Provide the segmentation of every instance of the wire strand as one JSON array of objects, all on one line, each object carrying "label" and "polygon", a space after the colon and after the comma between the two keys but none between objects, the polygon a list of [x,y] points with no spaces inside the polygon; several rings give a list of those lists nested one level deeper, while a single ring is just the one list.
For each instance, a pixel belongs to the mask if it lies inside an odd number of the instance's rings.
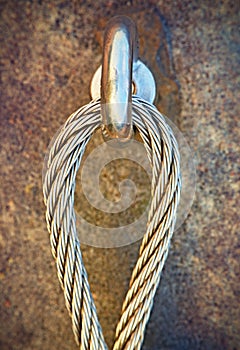
[{"label": "wire strand", "polygon": [[[58,134],[49,152],[47,168],[43,180],[44,203],[46,204],[46,218],[50,239],[52,254],[56,261],[58,278],[64,291],[66,306],[72,319],[72,326],[75,339],[81,350],[102,350],[107,349],[91,292],[81,253],[79,240],[77,234],[74,207],[74,193],[76,176],[87,144],[94,132],[101,124],[101,108],[100,101],[96,100],[82,107],[70,116]],[[151,104],[134,96],[133,101],[133,123],[139,131],[145,146],[152,169],[152,179],[151,190],[152,196],[146,232],[143,238],[139,253],[139,258],[133,270],[127,294],[123,303],[121,316],[117,326],[113,350],[140,350],[144,339],[144,334],[153,303],[153,299],[160,280],[161,274],[168,252],[176,218],[177,207],[179,202],[181,186],[180,157],[177,142],[171,129],[166,122],[162,114]]]}]

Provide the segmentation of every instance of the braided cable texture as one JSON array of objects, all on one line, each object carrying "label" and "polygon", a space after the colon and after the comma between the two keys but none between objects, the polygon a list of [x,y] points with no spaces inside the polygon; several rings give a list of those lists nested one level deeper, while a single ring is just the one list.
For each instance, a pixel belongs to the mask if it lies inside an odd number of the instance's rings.
[{"label": "braided cable texture", "polygon": [[[93,133],[101,124],[101,107],[99,101],[93,101],[72,114],[68,119],[58,135],[49,152],[47,168],[43,182],[44,201],[46,206],[46,219],[50,238],[52,253],[56,261],[58,277],[64,292],[66,306],[72,318],[72,326],[76,341],[81,350],[97,350],[107,349],[91,292],[82,258],[79,241],[76,230],[76,223],[74,209],[74,201],[75,179],[86,146]],[[134,96],[133,101],[133,122],[139,131],[144,143],[152,169],[152,183],[151,190],[152,198],[147,227],[140,249],[138,260],[132,274],[129,289],[122,307],[122,314],[116,330],[116,337],[113,350],[129,349],[140,349],[143,341],[146,325],[149,318],[155,293],[160,280],[161,272],[168,253],[170,241],[174,228],[177,206],[179,201],[181,184],[180,171],[180,158],[177,143],[171,130],[164,118],[154,106]]]}]

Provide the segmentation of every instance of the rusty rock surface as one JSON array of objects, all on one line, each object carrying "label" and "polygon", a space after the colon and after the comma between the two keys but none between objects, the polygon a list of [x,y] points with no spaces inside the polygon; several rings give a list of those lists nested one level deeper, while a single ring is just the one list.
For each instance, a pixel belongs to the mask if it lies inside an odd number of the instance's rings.
[{"label": "rusty rock surface", "polygon": [[[0,122],[0,182],[0,350],[77,349],[72,332],[70,319],[65,308],[63,295],[56,276],[55,264],[52,258],[45,221],[41,175],[44,156],[51,138],[72,112],[89,101],[89,86],[93,73],[101,62],[102,34],[107,20],[117,14],[125,14],[133,18],[137,25],[140,39],[140,57],[153,71],[157,85],[156,106],[182,130],[197,160],[197,179],[195,200],[187,220],[175,233],[144,340],[143,350],[237,349],[240,343],[239,228],[239,111],[239,68],[238,3],[234,1],[140,1],[43,1],[6,1],[0,0],[1,107]],[[82,246],[84,260],[106,340],[111,348],[116,326],[132,269],[136,261],[140,242],[114,250]],[[109,183],[110,199],[116,194]]]}]

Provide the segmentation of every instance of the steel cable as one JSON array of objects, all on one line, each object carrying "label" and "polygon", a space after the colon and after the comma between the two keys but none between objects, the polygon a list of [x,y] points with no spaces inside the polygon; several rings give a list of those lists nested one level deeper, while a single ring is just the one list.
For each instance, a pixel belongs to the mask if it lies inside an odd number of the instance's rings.
[{"label": "steel cable", "polygon": [[[53,256],[56,260],[57,272],[60,283],[64,291],[66,306],[72,318],[72,326],[76,341],[81,350],[97,350],[107,349],[88,282],[87,273],[83,263],[79,240],[77,234],[74,207],[74,195],[76,174],[79,167],[87,144],[96,129],[101,126],[101,106],[98,99],[81,108],[70,116],[57,136],[49,151],[46,171],[44,175],[43,184],[44,201],[46,206],[46,218]],[[133,96],[133,107],[132,112],[133,122],[142,137],[152,169],[151,201],[146,232],[143,238],[139,253],[139,258],[133,271],[128,291],[122,307],[122,314],[116,329],[116,336],[113,350],[140,350],[144,337],[144,333],[151,310],[155,293],[160,280],[161,273],[168,253],[170,241],[173,234],[177,208],[179,202],[181,185],[180,164],[180,158],[177,143],[172,131],[159,111],[152,104]]]}]

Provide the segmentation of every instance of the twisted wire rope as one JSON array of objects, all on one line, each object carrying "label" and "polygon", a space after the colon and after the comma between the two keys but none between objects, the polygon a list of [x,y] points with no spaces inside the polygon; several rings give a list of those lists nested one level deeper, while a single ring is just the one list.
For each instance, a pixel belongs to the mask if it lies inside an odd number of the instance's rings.
[{"label": "twisted wire rope", "polygon": [[[74,208],[74,195],[76,174],[79,167],[87,144],[95,130],[101,125],[101,108],[100,103],[97,99],[82,107],[70,116],[57,136],[49,151],[47,167],[43,181],[43,191],[46,208],[46,218],[53,256],[56,260],[57,272],[59,280],[64,292],[66,306],[72,318],[72,326],[75,339],[81,350],[97,350],[107,349],[88,282],[87,273],[83,263],[80,245],[76,230],[76,222]],[[121,317],[117,326],[113,350],[137,350],[141,348],[147,322],[149,318],[155,293],[160,280],[161,273],[168,253],[170,241],[173,234],[177,208],[179,202],[181,185],[180,166],[180,159],[177,142],[170,128],[163,117],[152,104],[133,96],[132,114],[133,118],[133,123],[138,129],[145,146],[147,154],[152,168],[151,201],[146,232],[142,241],[137,262],[133,270],[127,294],[123,303]]]}]

